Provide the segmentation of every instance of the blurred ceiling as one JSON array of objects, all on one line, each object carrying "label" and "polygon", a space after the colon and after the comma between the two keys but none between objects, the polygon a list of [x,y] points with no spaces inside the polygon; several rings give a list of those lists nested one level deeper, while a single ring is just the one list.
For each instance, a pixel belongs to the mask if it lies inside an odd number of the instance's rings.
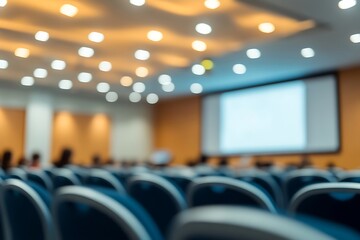
[{"label": "blurred ceiling", "polygon": [[[119,79],[128,75],[136,82],[143,82],[147,88],[141,94],[143,98],[151,92],[159,95],[160,99],[191,94],[190,87],[193,83],[201,84],[205,92],[231,89],[302,76],[356,64],[360,61],[359,45],[350,42],[349,36],[360,31],[357,23],[360,22],[359,5],[346,10],[339,9],[337,0],[251,0],[219,0],[220,6],[215,9],[209,9],[204,4],[204,0],[147,0],[143,6],[132,5],[128,0],[89,0],[85,1],[43,0],[32,1],[22,0],[8,0],[7,4],[0,8],[0,60],[8,61],[8,67],[0,70],[0,78],[2,82],[24,88],[20,83],[23,76],[33,76],[36,68],[47,69],[46,78],[35,78],[34,88],[45,88],[50,91],[65,91],[57,87],[61,79],[72,80],[73,86],[70,92],[75,94],[82,93],[105,95],[96,91],[97,83],[104,82],[110,83],[110,90],[127,99],[133,90],[132,86],[122,86]],[[200,76],[192,74],[192,66],[209,57],[214,63],[214,69]],[[170,75],[175,89],[166,93],[157,79],[162,74]],[[77,7],[78,12],[74,17],[65,16],[59,12],[64,3]],[[194,27],[199,23],[205,23],[211,26],[212,32],[206,35],[198,33]],[[150,41],[146,35],[152,30],[160,31],[163,36],[161,41]],[[261,58],[251,59],[245,53],[250,47],[261,50]],[[88,35],[92,32],[98,32],[104,35],[104,40],[98,43],[90,41]],[[57,60],[64,60],[67,67],[63,70],[55,70],[51,68],[52,61]],[[275,27],[275,31],[268,33],[261,32],[258,27],[262,23],[270,23]],[[146,50],[151,56],[146,60],[137,60],[134,55],[137,50]],[[204,42],[207,46],[205,51],[197,51],[192,48],[192,43],[197,40]],[[78,54],[81,47],[93,48],[94,54],[90,57],[83,57]],[[80,72],[92,73],[92,81],[85,83],[77,79]],[[302,48],[312,48],[316,55],[311,58],[304,58],[300,53]],[[39,31],[46,31],[49,35],[48,41],[37,41],[34,35]],[[246,68],[246,73],[239,75],[233,72],[233,64],[243,64]],[[29,50],[29,55],[26,59],[14,55],[17,48],[25,48]],[[104,72],[98,69],[101,61],[111,62],[112,70]],[[145,67],[149,72],[142,77],[136,76],[137,67]]]}]

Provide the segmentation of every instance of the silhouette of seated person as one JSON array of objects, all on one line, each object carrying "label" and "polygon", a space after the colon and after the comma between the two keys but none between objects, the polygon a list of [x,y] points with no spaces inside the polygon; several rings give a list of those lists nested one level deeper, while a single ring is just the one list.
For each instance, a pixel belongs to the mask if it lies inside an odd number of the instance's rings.
[{"label": "silhouette of seated person", "polygon": [[13,155],[11,151],[9,150],[5,150],[4,152],[1,161],[2,159],[1,165],[2,169],[6,172],[7,171],[12,167],[11,165],[12,161],[12,157]]},{"label": "silhouette of seated person", "polygon": [[34,153],[32,156],[30,166],[30,168],[37,169],[41,168],[40,154],[38,153]]},{"label": "silhouette of seated person", "polygon": [[59,168],[66,167],[64,166],[72,164],[71,157],[72,159],[72,150],[67,148],[63,150],[61,154],[60,159],[54,163],[54,167],[55,166]]}]

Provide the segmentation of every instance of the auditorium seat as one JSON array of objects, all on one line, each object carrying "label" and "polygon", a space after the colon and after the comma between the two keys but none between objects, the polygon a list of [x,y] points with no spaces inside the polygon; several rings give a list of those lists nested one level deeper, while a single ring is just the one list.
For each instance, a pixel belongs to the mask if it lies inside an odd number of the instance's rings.
[{"label": "auditorium seat", "polygon": [[310,185],[313,184],[319,183],[334,182],[336,181],[335,177],[330,173],[328,171],[313,169],[302,169],[300,170],[296,170],[292,171],[286,175],[284,182],[284,192],[286,200],[286,203],[289,203],[296,192],[300,190],[302,188]]},{"label": "auditorium seat", "polygon": [[69,240],[101,240],[99,239],[114,240],[124,239],[131,240],[162,240],[164,239],[151,218],[141,206],[128,196],[109,189],[101,188],[94,190],[89,188],[77,186],[68,186],[60,189],[56,194],[52,210],[56,229],[60,239]]},{"label": "auditorium seat", "polygon": [[289,212],[294,215],[300,214],[313,216],[342,224],[351,227],[360,232],[360,223],[359,219],[360,213],[360,183],[321,183],[319,184],[315,184],[304,188],[297,192],[290,204],[289,208]]},{"label": "auditorium seat", "polygon": [[157,224],[163,234],[166,235],[169,225],[174,216],[178,213],[187,208],[185,198],[179,189],[174,186],[171,182],[162,177],[151,174],[145,173],[143,174],[138,174],[129,179],[127,186],[128,193],[144,207],[149,213]]},{"label": "auditorium seat", "polygon": [[53,184],[49,176],[44,172],[40,170],[35,170],[37,171],[29,171],[27,174],[27,179],[39,185],[50,192],[54,191],[53,190]]},{"label": "auditorium seat", "polygon": [[360,171],[358,170],[354,170],[352,171],[342,172],[337,175],[339,179],[340,182],[347,182],[360,183]]},{"label": "auditorium seat", "polygon": [[86,185],[97,186],[111,189],[117,191],[121,193],[125,193],[126,192],[124,187],[120,181],[110,173],[108,171],[100,169],[91,169],[93,170],[89,170],[89,172],[88,176],[85,181]]},{"label": "auditorium seat", "polygon": [[264,171],[253,169],[251,170],[247,170],[238,172],[233,176],[237,179],[245,181],[254,185],[267,192],[271,197],[278,207],[282,207],[283,205],[283,200],[284,202],[282,191],[278,184],[270,174]]},{"label": "auditorium seat", "polygon": [[11,168],[7,173],[7,178],[23,180],[24,181],[28,180],[27,179],[27,175],[26,171],[20,168]]},{"label": "auditorium seat", "polygon": [[53,184],[54,190],[55,190],[61,187],[73,185],[80,185],[82,184],[78,178],[71,170],[67,169],[63,168],[65,169],[56,169],[52,171],[53,173]]},{"label": "auditorium seat", "polygon": [[67,165],[64,167],[72,171],[77,177],[80,181],[81,183],[85,183],[87,176],[88,178],[89,169],[87,168],[85,168],[73,165]]},{"label": "auditorium seat", "polygon": [[202,207],[188,210],[178,215],[172,225],[169,240],[271,240],[355,240],[359,239],[359,235],[345,228],[339,227],[337,233],[333,235],[321,231],[311,226],[287,217],[276,215],[260,210],[242,207],[218,206],[214,207]]},{"label": "auditorium seat", "polygon": [[268,195],[256,187],[246,182],[240,180],[232,179],[225,177],[203,177],[195,180],[194,182],[190,187],[187,194],[187,198],[189,206],[193,207],[207,205],[237,205],[250,206],[265,209],[271,212],[277,212],[276,208]]},{"label": "auditorium seat", "polygon": [[187,192],[188,188],[191,184],[193,182],[193,178],[186,176],[182,176],[178,174],[163,173],[163,174],[159,175],[165,178],[177,186],[185,193]]},{"label": "auditorium seat", "polygon": [[17,179],[10,179],[5,181],[1,187],[0,200],[5,235],[7,240],[22,240],[26,239],[31,240],[51,240],[55,239],[51,214],[49,208],[51,201],[51,196],[46,190],[34,183],[26,183]]}]

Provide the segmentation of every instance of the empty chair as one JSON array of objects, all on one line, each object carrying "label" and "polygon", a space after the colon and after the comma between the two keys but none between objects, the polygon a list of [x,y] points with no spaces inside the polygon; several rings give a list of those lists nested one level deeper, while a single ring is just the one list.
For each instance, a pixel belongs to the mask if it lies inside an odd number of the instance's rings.
[{"label": "empty chair", "polygon": [[256,187],[250,184],[240,180],[232,179],[225,177],[204,177],[196,179],[189,189],[187,195],[188,202],[189,206],[218,205],[240,205],[256,207],[260,208],[265,209],[271,212],[276,212],[276,208],[268,196],[264,192],[260,190]]},{"label": "empty chair", "polygon": [[100,239],[113,240],[125,239],[130,240],[162,240],[163,238],[158,229],[144,209],[128,196],[109,189],[97,189],[97,191],[85,187],[75,186],[60,188],[55,197],[53,207],[53,213],[55,225],[60,240],[98,240]]},{"label": "empty chair", "polygon": [[88,176],[89,169],[87,169],[77,166],[73,165],[69,164],[71,165],[67,165],[64,167],[72,171],[77,177],[80,181],[81,183],[85,183],[86,180]]},{"label": "empty chair", "polygon": [[237,179],[245,181],[254,185],[265,191],[268,195],[269,194],[272,199],[277,205],[278,206],[283,206],[283,195],[281,190],[279,186],[272,176],[268,173],[260,170],[245,170],[247,171],[243,171],[236,173],[234,177]]},{"label": "empty chair", "polygon": [[292,214],[302,214],[309,215],[335,222],[351,227],[360,232],[360,223],[359,219],[360,213],[360,184],[356,183],[322,183],[309,186],[302,189],[295,195],[290,204],[289,211]]},{"label": "empty chair", "polygon": [[321,170],[309,169],[304,169],[300,170],[292,171],[285,177],[284,184],[284,191],[287,204],[298,190],[299,191],[302,188],[308,186],[312,184],[321,183],[332,182],[336,181],[336,180],[332,174],[326,171]]},{"label": "empty chair", "polygon": [[358,234],[343,228],[339,227],[337,235],[330,235],[298,221],[285,217],[268,213],[260,210],[241,207],[219,206],[213,207],[204,207],[187,210],[177,216],[171,229],[171,233],[168,239],[171,240],[263,240],[316,240],[344,240],[355,240],[359,238]]},{"label": "empty chair", "polygon": [[360,183],[360,171],[358,170],[352,170],[354,171],[342,172],[337,175],[339,179],[340,182],[347,182]]},{"label": "empty chair", "polygon": [[110,173],[104,170],[98,169],[95,169],[91,170],[85,182],[86,182],[87,185],[96,186],[107,188],[118,191],[119,192],[125,193],[126,192],[123,186],[119,180]]},{"label": "empty chair", "polygon": [[70,170],[68,169],[57,169],[53,171],[53,186],[54,190],[59,188],[61,187],[75,185],[81,185],[81,183],[77,176]]},{"label": "empty chair", "polygon": [[162,177],[150,174],[139,174],[129,179],[127,187],[128,193],[135,199],[147,210],[154,220],[160,229],[163,234],[166,235],[169,225],[171,221],[175,215],[183,210],[187,207],[186,202],[184,197],[178,189],[169,181]]},{"label": "empty chair", "polygon": [[31,171],[27,173],[27,176],[28,180],[33,182],[39,185],[45,189],[51,192],[53,189],[53,184],[49,176],[42,171]]},{"label": "empty chair", "polygon": [[22,240],[26,239],[33,240],[53,240],[54,238],[52,219],[49,208],[50,202],[50,196],[48,192],[35,184],[30,183],[28,184],[17,179],[10,179],[5,181],[1,187],[0,196],[1,209],[5,235],[7,240]]},{"label": "empty chair", "polygon": [[18,179],[24,181],[28,180],[27,179],[27,175],[26,171],[20,168],[11,168],[7,173],[7,178]]},{"label": "empty chair", "polygon": [[162,174],[159,176],[161,176],[167,179],[177,186],[184,193],[186,193],[188,188],[191,184],[193,182],[193,178],[187,176],[183,176],[178,174]]}]

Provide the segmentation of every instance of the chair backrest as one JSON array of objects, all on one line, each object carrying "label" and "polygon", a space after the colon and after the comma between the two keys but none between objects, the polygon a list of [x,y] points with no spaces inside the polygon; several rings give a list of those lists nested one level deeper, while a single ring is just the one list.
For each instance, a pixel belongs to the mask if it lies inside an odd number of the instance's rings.
[{"label": "chair backrest", "polygon": [[232,179],[225,177],[205,177],[196,179],[192,185],[191,185],[187,194],[187,198],[189,206],[219,205],[239,205],[256,207],[260,208],[265,209],[271,212],[276,212],[276,208],[268,196],[264,192],[260,190],[256,187],[250,184],[240,180]]},{"label": "chair backrest", "polygon": [[347,182],[360,183],[360,171],[358,170],[352,170],[354,171],[349,171],[345,172],[345,171],[338,174],[339,181],[342,182]]},{"label": "chair backrest", "polygon": [[49,208],[50,202],[50,196],[48,192],[35,184],[27,183],[17,179],[10,179],[5,181],[1,187],[0,197],[2,216],[5,234],[7,240],[21,240],[26,239],[49,240],[54,240],[54,233],[52,219]]},{"label": "chair backrest", "polygon": [[133,240],[162,240],[163,238],[156,226],[143,208],[128,196],[109,189],[100,189],[94,190],[89,188],[78,186],[70,186],[59,189],[56,194],[52,210],[56,229],[60,239],[73,240],[83,239],[92,240],[97,240],[101,239],[112,240],[124,239]]},{"label": "chair backrest", "polygon": [[186,176],[184,176],[177,174],[163,173],[158,176],[161,176],[165,178],[174,184],[184,193],[186,193],[188,189],[188,188],[191,184],[193,182],[194,178]]},{"label": "chair backrest", "polygon": [[27,174],[25,170],[20,168],[11,168],[7,173],[7,178],[16,179],[23,180],[21,181],[26,181],[27,179]]},{"label": "chair backrest", "polygon": [[71,170],[67,169],[63,168],[65,169],[57,169],[53,171],[53,186],[54,190],[65,186],[80,185],[82,184],[78,178]]},{"label": "chair backrest", "polygon": [[303,170],[299,170],[291,171],[285,178],[283,187],[286,200],[286,203],[289,203],[294,194],[302,188],[310,185],[313,184],[319,183],[334,182],[336,181],[335,177],[330,173],[326,171],[322,170],[310,169],[301,169]]},{"label": "chair backrest", "polygon": [[252,184],[265,191],[271,198],[277,206],[282,207],[283,205],[283,200],[284,202],[282,191],[278,184],[270,174],[266,172],[259,170],[245,170],[247,171],[242,171],[237,173],[234,177],[237,179],[245,181]]},{"label": "chair backrest", "polygon": [[129,179],[127,187],[128,193],[136,200],[147,210],[158,226],[161,231],[164,235],[166,234],[170,223],[174,216],[178,213],[185,209],[187,206],[185,198],[179,190],[169,181],[162,177],[151,174],[144,173],[136,175]]},{"label": "chair backrest", "polygon": [[122,184],[117,178],[107,171],[106,170],[98,169],[92,169],[89,174],[85,182],[87,185],[96,186],[112,189],[122,193],[126,193],[125,189]]},{"label": "chair backrest", "polygon": [[45,189],[51,192],[53,189],[53,184],[50,177],[44,172],[40,170],[36,170],[38,171],[29,171],[27,174],[27,179],[39,185]]},{"label": "chair backrest", "polygon": [[356,183],[321,183],[309,186],[302,189],[294,196],[289,207],[289,212],[292,214],[305,214],[335,222],[348,226],[360,232],[360,223],[359,219],[360,213],[360,184]]},{"label": "chair backrest", "polygon": [[260,210],[242,207],[221,206],[203,207],[188,210],[178,215],[175,220],[168,240],[257,240],[261,239],[282,240],[301,240],[305,239],[318,240],[334,240],[334,238],[323,233],[304,224],[285,217],[268,213]]}]

